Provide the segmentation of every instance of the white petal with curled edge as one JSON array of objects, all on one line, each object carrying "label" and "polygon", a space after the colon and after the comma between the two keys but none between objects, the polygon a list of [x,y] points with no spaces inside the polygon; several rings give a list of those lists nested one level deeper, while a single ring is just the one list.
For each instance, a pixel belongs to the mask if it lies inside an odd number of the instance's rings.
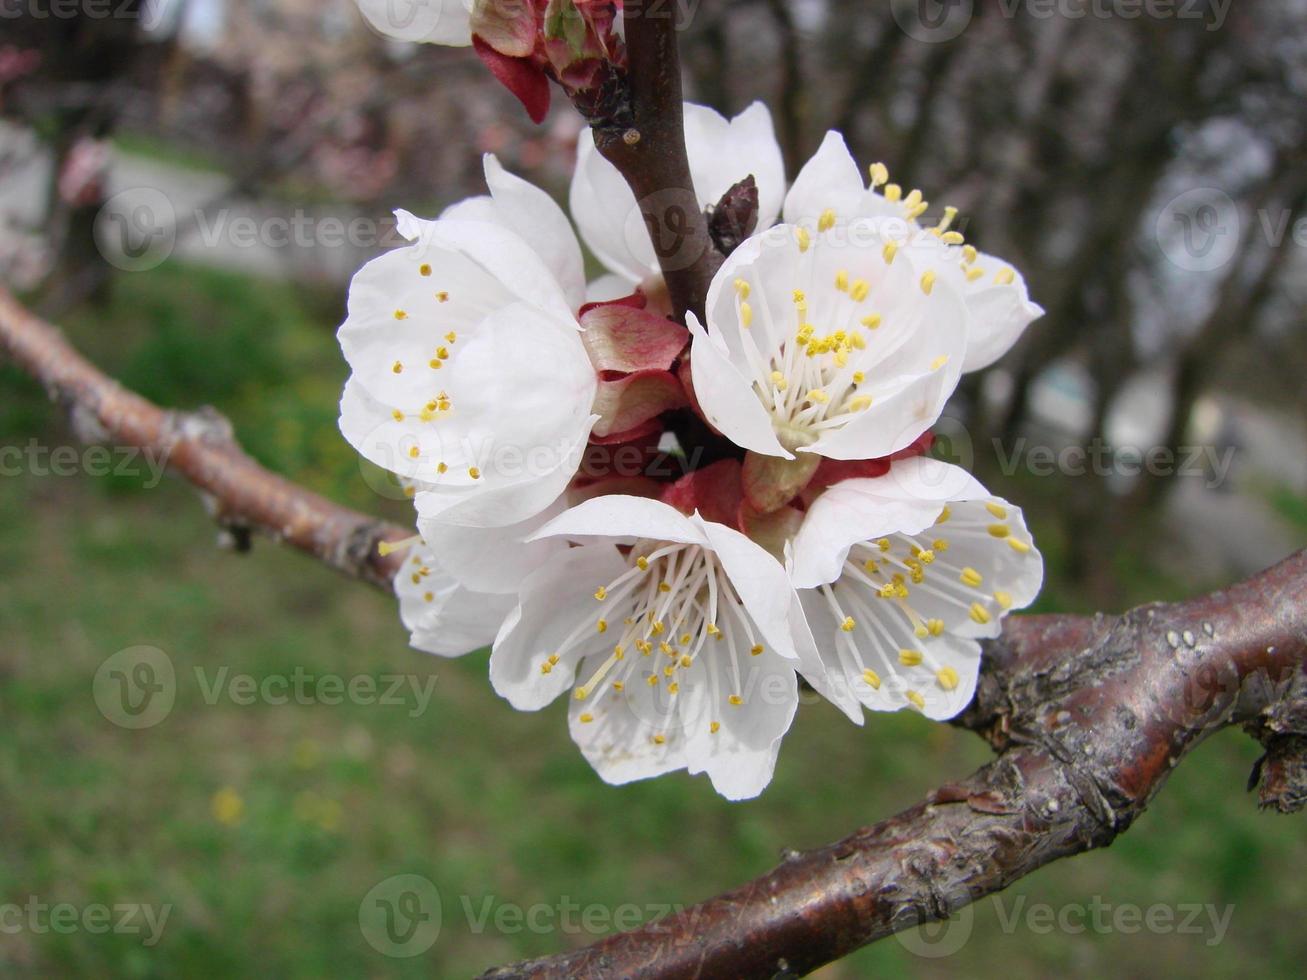
[{"label": "white petal with curled edge", "polygon": [[896,461],[885,476],[845,480],[825,490],[809,508],[793,543],[790,576],[799,589],[811,588],[838,580],[852,545],[893,534],[917,534],[933,525],[948,502],[986,496],[985,488],[962,468],[926,457]]},{"label": "white petal with curled edge", "polygon": [[810,230],[816,226],[825,210],[833,210],[840,219],[846,221],[855,215],[863,201],[866,188],[857,164],[849,151],[842,135],[829,130],[816,153],[801,169],[785,199],[783,213],[785,223],[802,225]]},{"label": "white petal with curled edge", "polygon": [[543,538],[560,537],[583,541],[591,538],[646,539],[705,546],[710,543],[700,525],[666,503],[648,498],[615,494],[591,498],[573,507],[549,522],[528,539],[535,541]]},{"label": "white petal with curled edge", "polygon": [[419,492],[415,497],[419,531],[441,569],[466,588],[493,594],[515,594],[529,574],[566,551],[566,543],[556,539],[544,539],[526,542],[528,536],[564,510],[565,504],[561,497],[541,513],[521,522],[501,527],[473,527],[451,524],[427,517],[429,494]]},{"label": "white petal with curled edge", "polygon": [[357,0],[360,11],[371,26],[384,36],[400,41],[437,44],[449,46],[466,46],[471,44],[470,14],[473,0]]},{"label": "white petal with curled edge", "polygon": [[[627,566],[617,549],[608,543],[570,549],[565,555],[530,574],[523,584],[517,609],[508,617],[496,638],[490,660],[490,679],[495,691],[520,710],[538,710],[571,688],[578,663],[587,656],[610,646],[610,639],[586,627],[579,631],[583,639],[559,652],[565,640],[579,629],[593,623],[598,608],[593,592],[596,585],[614,580]],[[557,664],[548,664],[550,655],[560,655]]]},{"label": "white petal with curled edge", "polygon": [[525,180],[506,171],[493,154],[486,154],[484,160],[486,181],[492,196],[499,222],[516,233],[531,246],[549,268],[562,288],[573,312],[584,302],[586,286],[580,244],[565,213],[548,193]]},{"label": "white petal with curled edge", "polygon": [[784,448],[777,437],[770,417],[756,395],[752,383],[742,374],[723,343],[708,335],[693,313],[687,313],[687,323],[692,337],[691,368],[696,400],[709,422],[736,445],[762,454],[792,459],[793,455]]},{"label": "white petal with curled edge", "polygon": [[439,568],[430,552],[424,549],[414,549],[394,577],[394,588],[399,600],[401,620],[411,632],[410,644],[421,651],[448,657],[458,656],[484,648],[492,643],[501,625],[516,604],[512,596],[480,594],[464,588]]}]

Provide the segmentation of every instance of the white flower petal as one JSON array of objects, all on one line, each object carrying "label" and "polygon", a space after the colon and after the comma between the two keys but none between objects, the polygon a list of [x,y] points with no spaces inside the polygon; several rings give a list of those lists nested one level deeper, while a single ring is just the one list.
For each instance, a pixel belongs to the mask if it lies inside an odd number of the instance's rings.
[{"label": "white flower petal", "polygon": [[695,520],[725,571],[731,583],[769,648],[785,658],[792,659],[796,657],[790,623],[793,588],[783,567],[763,548],[738,531],[696,516]]},{"label": "white flower petal", "polygon": [[516,604],[514,597],[476,593],[463,587],[438,567],[431,552],[425,549],[414,549],[396,574],[393,585],[399,600],[401,620],[411,632],[411,645],[420,650],[442,656],[458,656],[489,646],[501,625]]},{"label": "white flower petal", "polygon": [[578,136],[577,161],[569,192],[569,210],[587,247],[609,271],[621,276],[633,286],[659,271],[658,261],[634,196],[624,178],[595,148],[591,131],[587,126]]},{"label": "white flower petal", "polygon": [[741,373],[724,348],[723,344],[708,336],[693,313],[687,313],[687,322],[692,337],[691,369],[696,399],[709,422],[738,446],[767,455],[794,458],[778,440],[770,418],[755,393],[752,385]]},{"label": "white flower petal", "polygon": [[534,541],[551,537],[563,537],[579,540],[594,538],[628,539],[647,538],[652,540],[701,545],[708,545],[708,539],[699,525],[666,503],[648,498],[614,494],[594,497],[575,506],[549,522],[528,539]]},{"label": "white flower petal", "polygon": [[373,28],[386,37],[408,42],[424,42],[452,46],[466,46],[471,44],[470,13],[473,0],[357,0],[361,13]]},{"label": "white flower petal", "polygon": [[701,207],[715,206],[731,187],[752,174],[758,187],[759,199],[757,229],[765,229],[774,224],[780,211],[785,191],[785,181],[783,155],[775,134],[770,112],[762,102],[755,101],[730,121],[710,107],[689,103],[684,106],[686,143],[692,179]]},{"label": "white flower petal", "polygon": [[[523,584],[517,611],[508,618],[496,639],[490,661],[490,679],[495,691],[520,710],[539,710],[571,687],[578,663],[589,653],[595,653],[612,644],[602,635],[588,628],[597,613],[595,597],[577,583],[608,582],[624,571],[625,563],[616,549],[607,543],[576,548],[529,575]],[[570,645],[564,641],[580,628],[580,636]],[[556,664],[548,663],[551,655],[559,658]]]},{"label": "white flower petal", "polygon": [[[566,551],[566,544],[556,539],[525,541],[528,536],[563,511],[565,504],[561,497],[542,512],[524,521],[502,527],[471,527],[452,524],[430,517],[432,496],[420,491],[415,498],[420,534],[441,569],[464,587],[486,593],[515,595],[526,577]],[[435,504],[439,510],[446,509],[437,498]]]},{"label": "white flower petal", "polygon": [[802,168],[785,198],[783,215],[785,223],[814,228],[828,209],[833,211],[844,221],[857,214],[864,199],[865,185],[862,175],[841,134],[829,130],[816,153]]}]

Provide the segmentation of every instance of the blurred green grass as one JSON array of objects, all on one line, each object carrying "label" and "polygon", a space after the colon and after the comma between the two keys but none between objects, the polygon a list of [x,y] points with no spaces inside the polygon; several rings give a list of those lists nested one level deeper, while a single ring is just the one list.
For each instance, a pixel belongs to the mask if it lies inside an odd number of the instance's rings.
[{"label": "blurred green grass", "polygon": [[[617,789],[602,785],[569,742],[562,704],[534,715],[514,712],[488,689],[484,654],[447,662],[409,650],[391,599],[261,540],[243,557],[215,549],[215,531],[192,492],[172,479],[148,491],[140,479],[26,475],[0,477],[0,719],[0,902],[171,904],[161,941],[147,948],[139,935],[24,930],[0,933],[0,971],[13,976],[457,976],[594,939],[587,931],[479,926],[484,907],[691,903],[768,869],[785,848],[818,845],[908,806],[934,785],[968,772],[988,756],[977,738],[912,716],[873,717],[859,730],[822,704],[805,705],[783,747],[775,781],[757,802],[723,803],[705,780],[677,775]],[[1258,748],[1239,733],[1224,732],[1181,767],[1147,815],[1109,851],[1061,862],[976,905],[967,940],[952,956],[922,956],[892,938],[827,969],[823,976],[994,977],[1297,974],[1307,951],[1297,915],[1307,897],[1307,845],[1297,820],[1260,813],[1241,788]],[[406,505],[380,497],[335,429],[335,403],[345,372],[331,334],[341,297],[172,265],[117,280],[107,308],[80,312],[66,323],[75,342],[110,372],[165,406],[216,405],[233,420],[243,444],[263,463],[339,500],[405,521]],[[259,679],[293,673],[434,678],[433,700],[416,718],[412,694],[400,705],[207,703],[204,690],[222,668]],[[363,940],[358,906],[373,885],[397,873],[423,874],[441,890],[444,926],[434,947],[415,959],[384,958]],[[177,702],[162,724],[135,732],[112,725],[95,706],[91,681],[106,656],[139,643],[164,649],[177,670]],[[1096,897],[1115,906],[1234,904],[1228,932],[1217,945],[1212,932],[1047,931],[1022,917],[1033,905],[1087,905]],[[77,444],[35,384],[1,367],[0,444]],[[1187,590],[1153,568],[1130,576],[1133,602]],[[1071,605],[1076,596],[1057,579],[1058,541],[1051,531],[1045,541],[1052,571],[1045,604]]]}]

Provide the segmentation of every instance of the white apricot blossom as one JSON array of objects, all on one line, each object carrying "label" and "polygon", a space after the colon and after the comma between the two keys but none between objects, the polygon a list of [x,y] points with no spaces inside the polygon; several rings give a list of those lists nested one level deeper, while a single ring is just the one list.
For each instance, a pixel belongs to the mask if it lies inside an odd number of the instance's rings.
[{"label": "white apricot blossom", "polygon": [[783,224],[749,238],[728,257],[714,277],[708,293],[705,325],[689,314],[693,390],[706,419],[735,444],[762,455],[792,459],[795,453],[845,460],[879,458],[904,449],[935,422],[958,381],[966,352],[967,310],[957,290],[899,251],[897,243],[874,226],[856,238],[834,237],[828,223],[814,233],[800,225]]},{"label": "white apricot blossom", "polygon": [[576,312],[584,293],[579,246],[563,213],[545,192],[504,171],[490,155],[485,164],[490,196],[463,201],[432,222],[398,211],[399,232],[411,242],[366,264],[350,285],[347,318],[337,334],[352,371],[341,402],[341,431],[365,458],[421,485],[424,515],[456,524],[499,527],[527,520],[555,502],[576,471],[595,419],[591,412],[599,383],[582,340]]},{"label": "white apricot blossom", "polygon": [[606,782],[620,784],[680,769],[708,774],[716,790],[730,800],[756,796],[771,779],[781,738],[789,728],[797,705],[796,668],[802,661],[818,672],[821,664],[804,629],[796,595],[780,563],[738,531],[651,499],[609,494],[580,503],[545,526],[536,537],[568,540],[579,545],[555,555],[523,582],[518,608],[509,616],[495,642],[490,663],[491,685],[520,710],[538,710],[571,689],[570,730],[582,753]]},{"label": "white apricot blossom", "polygon": [[900,251],[910,254],[919,273],[933,272],[937,280],[958,290],[969,310],[967,354],[962,369],[967,373],[994,364],[1018,339],[1026,327],[1045,312],[1031,300],[1023,277],[1010,263],[965,244],[963,234],[951,228],[958,210],[948,206],[937,223],[927,228],[918,222],[930,207],[919,190],[904,191],[898,184],[890,183],[885,164],[873,163],[869,168],[869,187],[840,134],[832,131],[798,174],[784,202],[784,221],[813,229],[835,230],[842,238],[857,239],[863,222],[881,226],[881,233],[894,239]]},{"label": "white apricot blossom", "polygon": [[[661,268],[639,207],[623,175],[597,151],[588,127],[579,134],[576,165],[569,194],[569,208],[584,242],[610,273],[591,285],[591,298],[609,299],[630,293],[639,285],[661,277]],[[715,206],[727,190],[751,174],[756,180],[759,200],[757,229],[770,227],[779,216],[785,193],[784,163],[769,111],[762,102],[755,102],[730,120],[707,106],[684,103],[686,145],[692,179],[700,209]],[[668,228],[665,233],[673,237],[678,229]]]},{"label": "white apricot blossom", "polygon": [[816,690],[844,707],[849,697],[876,711],[912,707],[933,719],[946,719],[962,711],[974,694],[981,653],[978,639],[998,636],[1004,614],[1029,604],[1039,591],[1044,566],[1018,508],[992,495],[963,469],[926,457],[897,461],[883,477],[846,480],[824,491],[810,506],[792,543],[789,569],[826,670],[807,675]]}]

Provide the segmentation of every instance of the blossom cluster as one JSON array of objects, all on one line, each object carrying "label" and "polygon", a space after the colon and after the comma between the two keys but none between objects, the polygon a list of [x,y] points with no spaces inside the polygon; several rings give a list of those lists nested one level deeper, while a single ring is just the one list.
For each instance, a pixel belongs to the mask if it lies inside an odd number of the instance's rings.
[{"label": "blossom cluster", "polygon": [[[487,194],[457,203],[430,221],[399,211],[399,230],[410,243],[369,262],[354,278],[339,339],[352,371],[341,402],[341,431],[364,457],[398,475],[412,491],[418,525],[394,584],[415,648],[454,657],[490,646],[490,684],[516,708],[533,711],[567,695],[571,736],[602,779],[618,784],[679,769],[707,773],[716,791],[733,800],[756,796],[769,782],[804,681],[860,725],[866,708],[949,718],[964,708],[975,690],[983,638],[996,636],[1005,613],[1031,603],[1042,581],[1042,562],[1018,508],[991,494],[964,470],[929,457],[930,431],[963,373],[992,364],[1040,313],[1014,267],[965,243],[949,207],[929,226],[921,193],[892,184],[883,164],[861,169],[834,132],[788,186],[768,110],[758,103],[732,119],[687,103],[687,147],[694,185],[705,210],[748,177],[757,186],[756,230],[725,257],[711,284],[703,317],[672,318],[658,265],[631,190],[583,132],[566,212],[546,193],[485,157]],[[606,272],[587,282],[581,240]]]}]

